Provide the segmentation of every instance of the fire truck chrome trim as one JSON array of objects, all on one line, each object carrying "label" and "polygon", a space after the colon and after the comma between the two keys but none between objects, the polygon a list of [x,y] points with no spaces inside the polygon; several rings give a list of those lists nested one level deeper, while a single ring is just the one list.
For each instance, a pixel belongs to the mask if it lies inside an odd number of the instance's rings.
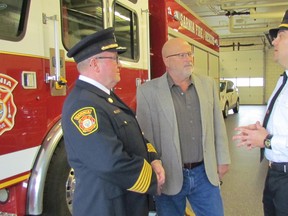
[{"label": "fire truck chrome trim", "polygon": [[27,205],[27,214],[32,215],[38,215],[42,213],[43,209],[43,195],[46,175],[49,167],[50,161],[57,145],[63,136],[63,132],[61,126],[61,121],[59,120],[57,124],[53,127],[47,136],[39,152],[37,160],[35,161],[35,165],[32,171],[28,186]]}]

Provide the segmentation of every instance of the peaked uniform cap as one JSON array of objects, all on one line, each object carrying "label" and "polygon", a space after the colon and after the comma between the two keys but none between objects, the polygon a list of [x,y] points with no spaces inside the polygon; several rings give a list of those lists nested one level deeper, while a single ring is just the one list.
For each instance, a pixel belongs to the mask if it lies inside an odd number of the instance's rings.
[{"label": "peaked uniform cap", "polygon": [[278,28],[271,29],[270,28],[269,33],[272,38],[272,39],[276,38],[279,30],[288,30],[288,10],[286,10],[285,14],[281,23]]},{"label": "peaked uniform cap", "polygon": [[127,50],[126,49],[125,47],[119,47],[114,34],[114,28],[110,27],[111,28],[104,29],[88,36],[87,36],[80,41],[69,50],[67,54],[68,57],[73,57],[76,62],[78,63],[92,56],[106,51],[113,52],[123,53]]}]

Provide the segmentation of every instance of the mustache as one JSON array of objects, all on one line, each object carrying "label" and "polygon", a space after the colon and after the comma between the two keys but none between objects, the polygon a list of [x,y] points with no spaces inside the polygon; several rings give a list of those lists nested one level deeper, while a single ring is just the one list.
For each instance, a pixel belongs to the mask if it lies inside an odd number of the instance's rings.
[{"label": "mustache", "polygon": [[191,67],[195,66],[191,63],[188,63],[183,66],[185,67]]}]

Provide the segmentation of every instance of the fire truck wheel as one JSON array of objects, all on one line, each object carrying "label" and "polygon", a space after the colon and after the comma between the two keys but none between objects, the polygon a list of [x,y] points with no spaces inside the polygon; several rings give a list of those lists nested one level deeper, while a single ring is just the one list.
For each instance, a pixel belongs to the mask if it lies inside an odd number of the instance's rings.
[{"label": "fire truck wheel", "polygon": [[67,178],[70,174],[71,169],[67,161],[67,157],[65,151],[64,140],[61,140],[56,148],[51,160],[47,174],[46,179],[43,197],[43,216],[50,216],[63,215],[67,216],[71,215],[70,211],[71,207],[71,203],[68,203],[66,197],[66,188]]}]

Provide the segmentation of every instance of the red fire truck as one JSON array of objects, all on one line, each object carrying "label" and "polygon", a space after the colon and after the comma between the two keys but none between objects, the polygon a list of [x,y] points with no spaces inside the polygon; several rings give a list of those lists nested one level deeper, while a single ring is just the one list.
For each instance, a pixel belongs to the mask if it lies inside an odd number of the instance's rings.
[{"label": "red fire truck", "polygon": [[69,167],[65,153],[63,135],[60,121],[63,102],[78,76],[75,63],[70,59],[66,57],[67,50],[84,37],[101,29],[111,26],[115,27],[117,40],[121,46],[128,46],[128,51],[120,56],[122,66],[121,75],[121,80],[114,90],[131,108],[135,109],[135,95],[137,86],[150,79],[162,75],[165,70],[161,57],[161,47],[168,38],[175,37],[183,37],[194,47],[195,57],[195,71],[211,76],[219,80],[219,37],[184,5],[178,0],[46,0],[0,0],[0,159],[0,215],[12,216],[33,215],[48,215],[55,216],[70,215],[75,181],[73,174],[73,170]]}]

